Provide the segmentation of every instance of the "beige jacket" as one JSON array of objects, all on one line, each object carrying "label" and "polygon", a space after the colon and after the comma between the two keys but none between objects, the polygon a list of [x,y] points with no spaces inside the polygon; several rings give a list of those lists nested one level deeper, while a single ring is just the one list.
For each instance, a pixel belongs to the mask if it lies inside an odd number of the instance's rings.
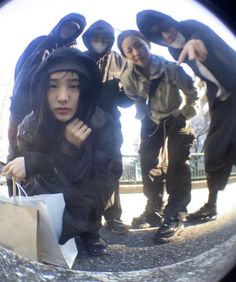
[{"label": "beige jacket", "polygon": [[[188,119],[194,115],[195,111],[193,107],[195,100],[197,100],[197,91],[193,84],[193,80],[181,67],[176,65],[176,63],[167,61],[164,58],[152,55],[151,60],[152,60],[149,77],[145,77],[132,63],[122,74],[120,78],[121,83],[127,96],[135,101],[138,109],[146,110],[146,112],[153,121],[158,124],[160,120],[170,115],[178,116],[180,112],[180,108],[184,95],[185,99],[183,108],[183,113]],[[160,82],[153,91],[153,95],[150,95],[150,88],[153,80],[161,78]],[[141,116],[141,120],[144,117],[145,113],[138,112],[136,116]]]}]

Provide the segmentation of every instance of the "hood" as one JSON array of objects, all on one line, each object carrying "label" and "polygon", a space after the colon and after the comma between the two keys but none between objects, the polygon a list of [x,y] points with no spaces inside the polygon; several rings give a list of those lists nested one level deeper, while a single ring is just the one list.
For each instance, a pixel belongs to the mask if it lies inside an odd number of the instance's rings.
[{"label": "hood", "polygon": [[161,27],[163,25],[169,25],[175,27],[178,31],[179,27],[179,23],[171,17],[167,15],[157,11],[151,10],[146,10],[139,12],[136,17],[136,22],[139,29],[142,34],[151,42],[161,45],[163,45],[160,41],[158,37],[152,35],[150,31],[153,25],[157,25]]},{"label": "hood", "polygon": [[84,33],[82,36],[83,42],[86,47],[89,51],[94,52],[93,48],[91,45],[91,37],[99,31],[103,31],[106,32],[109,39],[109,45],[103,54],[107,53],[112,47],[114,43],[115,40],[114,31],[113,27],[107,22],[103,20],[99,20],[99,21],[94,22]]},{"label": "hood", "polygon": [[[91,104],[95,104],[97,97],[97,93],[101,86],[101,76],[96,64],[92,59],[85,55],[80,51],[74,48],[62,47],[52,52],[39,66],[36,71],[32,79],[31,83],[30,94],[31,104],[34,111],[45,101],[43,97],[46,91],[47,82],[50,75],[51,74],[58,71],[74,71],[83,76],[87,81],[87,87],[85,92],[89,94],[89,100]],[[82,98],[83,93],[81,93]]]},{"label": "hood", "polygon": [[[86,22],[85,17],[77,13],[70,13],[62,18],[49,34],[48,36],[51,40],[52,42],[56,42],[57,46],[56,47],[68,46],[69,45],[74,43],[76,39],[83,31],[86,25]],[[72,30],[70,34],[66,35],[63,36],[62,31],[66,25],[68,29]]]}]

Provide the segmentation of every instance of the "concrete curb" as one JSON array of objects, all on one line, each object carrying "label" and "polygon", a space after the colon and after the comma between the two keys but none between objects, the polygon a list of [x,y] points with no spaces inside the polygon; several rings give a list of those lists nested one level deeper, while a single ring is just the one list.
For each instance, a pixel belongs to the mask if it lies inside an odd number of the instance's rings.
[{"label": "concrete curb", "polygon": [[[120,187],[120,193],[126,194],[129,193],[142,193],[143,191],[143,184],[122,184],[121,182]],[[207,181],[205,180],[200,180],[198,181],[192,181],[192,189],[206,188],[207,186]],[[228,184],[232,183],[236,183],[236,176],[231,176],[228,182]]]}]

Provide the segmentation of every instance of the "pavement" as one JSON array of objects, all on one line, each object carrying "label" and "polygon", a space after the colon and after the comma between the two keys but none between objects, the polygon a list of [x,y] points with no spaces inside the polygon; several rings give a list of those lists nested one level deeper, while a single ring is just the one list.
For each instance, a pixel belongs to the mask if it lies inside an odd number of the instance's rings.
[{"label": "pavement", "polygon": [[[82,248],[75,262],[72,270],[65,269],[31,261],[21,257],[3,248],[0,251],[0,281],[21,281],[25,282],[50,281],[130,281],[134,282],[153,281],[168,282],[177,281],[216,282],[221,280],[236,264],[236,254],[235,250],[236,242],[236,183],[232,183],[227,185],[226,189],[219,193],[218,204],[218,216],[216,220],[195,225],[187,224],[178,237],[168,244],[155,245],[152,241],[153,235],[156,229],[140,230],[130,230],[129,234],[125,235],[117,235],[103,228],[101,232],[103,237],[108,243],[110,254],[103,257],[89,257]],[[133,217],[140,215],[145,207],[146,200],[142,193],[131,193],[127,194],[121,194],[121,202],[123,210],[122,218],[125,224],[130,224]],[[207,200],[208,192],[206,188],[192,189],[192,200],[188,207],[189,212],[194,211],[203,205]]]},{"label": "pavement", "polygon": [[[121,193],[121,203],[123,212],[122,213],[122,220],[127,224],[131,224],[132,218],[140,215],[144,210],[146,203],[146,198],[143,193],[140,192],[141,190],[139,186],[133,189],[139,192],[134,194],[133,192],[127,193],[127,189],[122,188],[125,193]],[[226,187],[224,191],[220,191],[219,193],[217,205],[217,211],[219,216],[223,216],[236,207],[236,179],[234,183],[229,183]],[[208,189],[200,185],[195,184],[196,188],[192,189],[191,196],[191,201],[187,208],[189,213],[194,212],[206,203],[208,199]],[[165,193],[165,200],[167,200],[167,196]],[[205,181],[202,182],[206,185]]]}]

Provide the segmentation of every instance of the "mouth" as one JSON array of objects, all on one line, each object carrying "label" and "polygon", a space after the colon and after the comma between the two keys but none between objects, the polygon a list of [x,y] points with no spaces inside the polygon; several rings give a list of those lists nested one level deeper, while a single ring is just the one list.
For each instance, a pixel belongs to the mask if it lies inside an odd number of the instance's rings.
[{"label": "mouth", "polygon": [[55,111],[57,113],[61,115],[65,115],[69,113],[70,112],[70,108],[62,107],[58,107],[60,108],[56,108]]}]

